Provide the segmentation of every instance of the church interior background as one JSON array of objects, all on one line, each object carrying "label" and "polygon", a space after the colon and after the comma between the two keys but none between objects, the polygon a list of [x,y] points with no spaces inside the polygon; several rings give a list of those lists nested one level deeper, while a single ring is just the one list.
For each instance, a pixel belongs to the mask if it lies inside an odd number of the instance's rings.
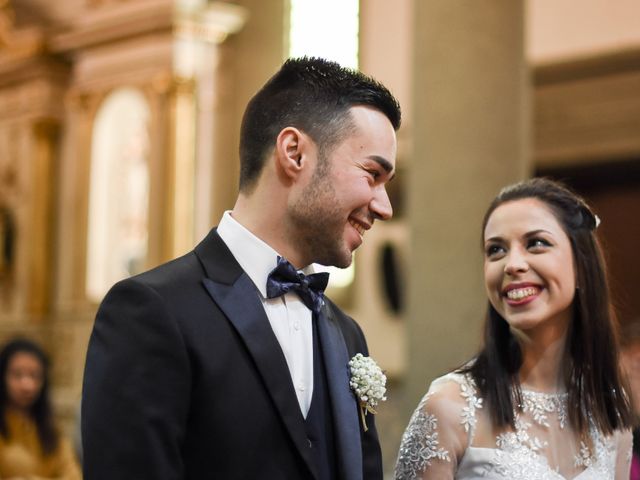
[{"label": "church interior background", "polygon": [[[41,341],[52,356],[55,408],[69,435],[73,431],[81,388],[85,352],[98,302],[115,281],[187,252],[234,204],[238,172],[238,126],[246,102],[289,54],[322,54],[359,68],[388,85],[403,105],[403,125],[399,133],[398,177],[390,186],[395,218],[374,228],[355,257],[353,270],[336,273],[329,294],[364,327],[373,357],[388,372],[389,398],[377,414],[386,469],[391,470],[403,429],[415,404],[433,378],[468,359],[478,347],[485,303],[479,229],[485,207],[501,186],[537,174],[562,179],[587,197],[602,220],[600,233],[608,254],[614,295],[622,323],[640,321],[640,17],[640,4],[634,0],[485,0],[362,0],[358,1],[266,0],[0,0],[0,341],[21,333]],[[312,11],[312,23],[304,23],[305,10],[328,9],[328,18]],[[327,54],[312,49],[331,44],[339,46]]]}]

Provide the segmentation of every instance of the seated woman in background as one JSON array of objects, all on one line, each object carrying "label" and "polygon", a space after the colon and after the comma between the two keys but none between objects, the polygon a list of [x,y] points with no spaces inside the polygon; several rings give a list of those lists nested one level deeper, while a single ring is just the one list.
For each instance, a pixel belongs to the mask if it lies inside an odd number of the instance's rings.
[{"label": "seated woman in background", "polygon": [[52,479],[77,480],[81,479],[80,471],[68,441],[62,437],[55,426],[48,393],[48,360],[41,348],[31,341],[24,339],[18,339],[8,342],[0,353],[0,465],[0,476],[3,480],[34,479]]},{"label": "seated woman in background", "polygon": [[488,301],[483,348],[475,358],[458,370],[434,381],[412,417],[403,437],[395,474],[398,479],[418,479],[583,480],[628,480],[630,466],[632,410],[619,367],[618,347],[615,335],[604,264],[595,233],[599,221],[584,201],[559,184],[545,179],[533,179],[503,189],[488,209],[483,222],[484,280]]}]

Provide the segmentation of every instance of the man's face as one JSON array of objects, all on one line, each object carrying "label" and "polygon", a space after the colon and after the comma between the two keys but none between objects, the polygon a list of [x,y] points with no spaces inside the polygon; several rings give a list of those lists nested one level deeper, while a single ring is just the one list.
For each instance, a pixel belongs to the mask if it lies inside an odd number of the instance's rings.
[{"label": "man's face", "polygon": [[376,219],[386,220],[392,217],[392,209],[385,187],[395,173],[396,135],[390,122],[384,114],[370,107],[358,106],[350,109],[353,124],[352,133],[331,149],[327,158],[316,158],[315,170],[303,187],[300,195],[295,198],[289,206],[289,237],[298,251],[302,252],[308,263],[317,263],[345,268],[351,264],[353,251],[362,243],[365,232],[370,229]]}]

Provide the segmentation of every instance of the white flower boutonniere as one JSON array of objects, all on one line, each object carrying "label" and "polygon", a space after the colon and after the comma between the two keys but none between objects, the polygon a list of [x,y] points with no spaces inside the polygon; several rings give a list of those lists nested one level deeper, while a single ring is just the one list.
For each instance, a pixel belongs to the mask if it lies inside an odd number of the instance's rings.
[{"label": "white flower boutonniere", "polygon": [[365,417],[368,412],[375,414],[377,413],[375,409],[379,402],[386,401],[386,377],[383,372],[373,359],[364,356],[359,352],[349,361],[350,373],[350,386],[358,399],[364,431],[368,430]]}]

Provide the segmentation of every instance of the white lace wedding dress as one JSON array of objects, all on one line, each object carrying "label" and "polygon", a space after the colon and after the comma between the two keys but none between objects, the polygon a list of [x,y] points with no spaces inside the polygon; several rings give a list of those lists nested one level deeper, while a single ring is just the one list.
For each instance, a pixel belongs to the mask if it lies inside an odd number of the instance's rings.
[{"label": "white lace wedding dress", "polygon": [[627,432],[606,437],[593,427],[590,431],[591,445],[581,442],[568,423],[567,393],[552,394],[537,392],[522,387],[523,406],[521,411],[516,412],[515,430],[493,431],[489,417],[473,381],[469,375],[451,373],[434,381],[415,411],[403,436],[395,471],[395,478],[403,480],[418,479],[445,479],[536,480],[628,480],[631,456],[631,433]]}]

